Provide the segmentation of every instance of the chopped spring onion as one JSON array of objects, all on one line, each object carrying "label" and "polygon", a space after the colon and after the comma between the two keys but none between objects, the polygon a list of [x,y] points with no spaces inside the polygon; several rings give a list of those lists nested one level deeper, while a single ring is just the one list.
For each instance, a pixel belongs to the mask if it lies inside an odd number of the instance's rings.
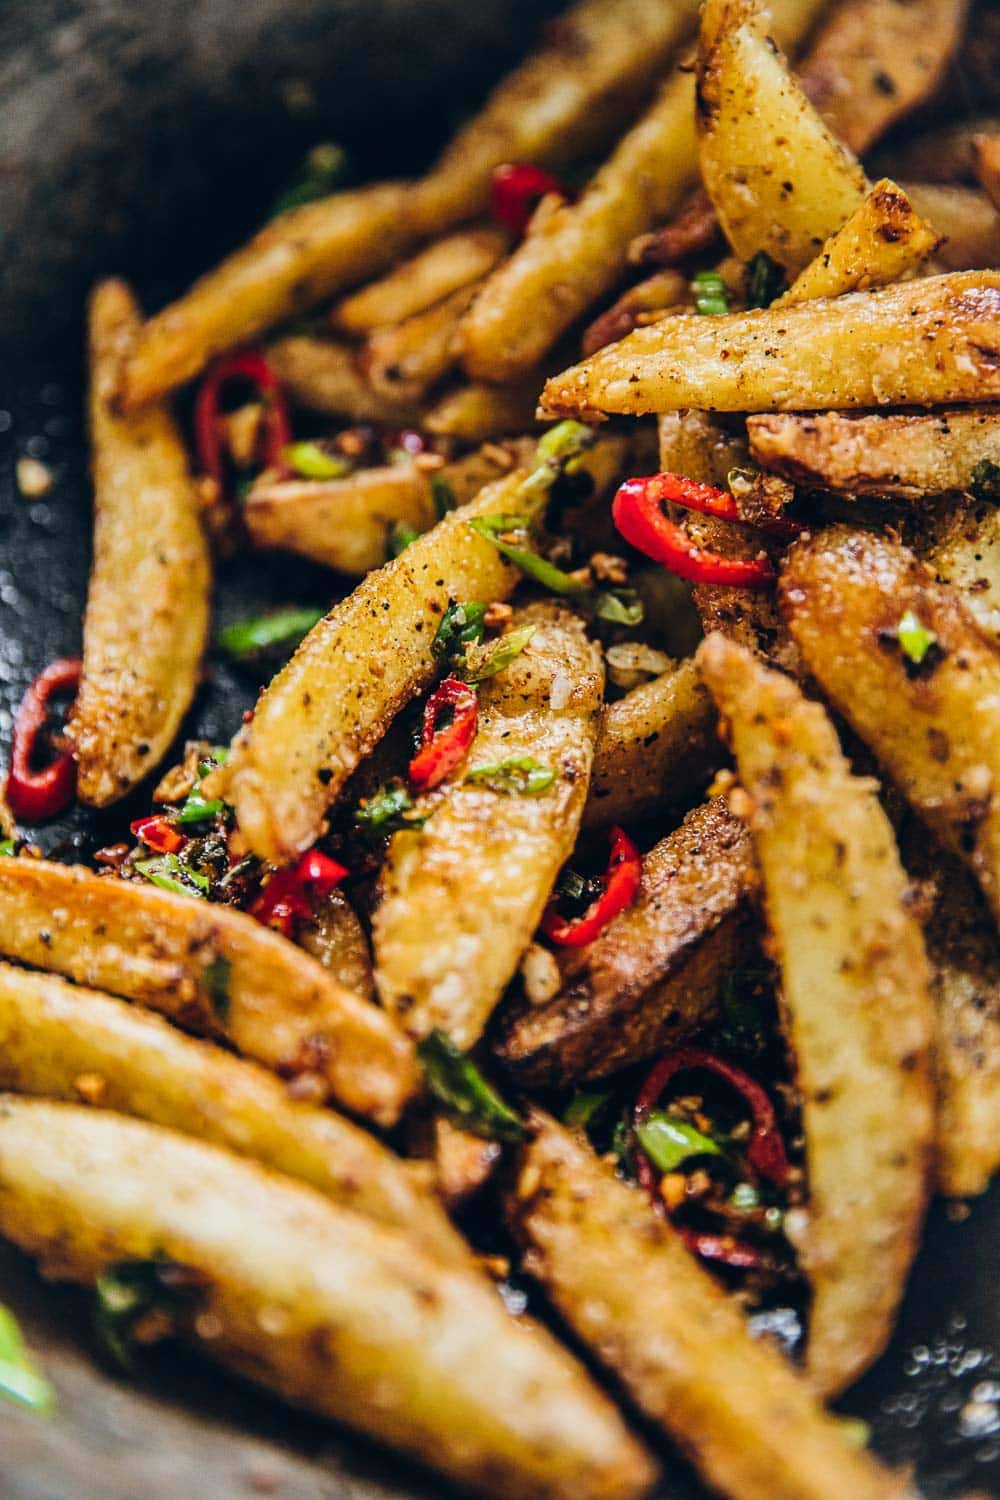
[{"label": "chopped spring onion", "polygon": [[19,1325],[15,1317],[4,1305],[0,1304],[0,1397],[40,1414],[50,1413],[55,1407],[55,1391],[35,1362],[26,1345]]},{"label": "chopped spring onion", "polygon": [[295,473],[304,478],[318,480],[331,480],[345,477],[353,471],[350,461],[342,455],[331,453],[314,441],[299,441],[288,445],[281,451],[281,458]]},{"label": "chopped spring onion", "polygon": [[937,643],[937,634],[924,626],[912,610],[907,610],[901,619],[896,629],[896,634],[900,648],[909,661],[918,666],[924,662],[929,652]]},{"label": "chopped spring onion", "polygon": [[223,629],[217,637],[219,647],[236,661],[250,663],[270,652],[292,651],[317,623],[324,617],[325,611],[314,607],[289,607],[237,622]]},{"label": "chopped spring onion", "polygon": [[548,789],[556,779],[555,771],[529,756],[520,756],[478,766],[469,771],[465,778],[466,783],[481,784],[498,793],[506,795],[536,796]]},{"label": "chopped spring onion", "polygon": [[723,1154],[717,1142],[691,1124],[664,1111],[653,1110],[636,1127],[636,1135],[642,1149],[661,1173],[672,1172],[691,1157]]},{"label": "chopped spring onion", "polygon": [[722,278],[717,272],[706,270],[696,273],[692,283],[692,291],[694,296],[696,312],[701,315],[722,315],[730,312],[725,288]]},{"label": "chopped spring onion", "polygon": [[447,1112],[465,1129],[484,1138],[514,1142],[522,1140],[526,1133],[523,1123],[482,1074],[476,1064],[457,1047],[448,1034],[438,1027],[417,1047],[430,1091]]}]

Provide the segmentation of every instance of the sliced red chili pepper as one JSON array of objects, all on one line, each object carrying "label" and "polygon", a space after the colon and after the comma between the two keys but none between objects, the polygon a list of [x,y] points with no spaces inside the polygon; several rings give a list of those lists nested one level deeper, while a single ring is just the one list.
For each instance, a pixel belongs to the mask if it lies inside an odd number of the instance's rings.
[{"label": "sliced red chili pepper", "polygon": [[640,486],[646,496],[662,505],[672,504],[720,519],[753,526],[769,533],[790,538],[798,536],[804,528],[800,521],[787,515],[775,515],[750,522],[740,511],[737,501],[730,491],[669,472],[664,472],[637,480],[625,481],[629,485]]},{"label": "sliced red chili pepper", "polygon": [[[787,1183],[790,1168],[773,1105],[765,1090],[741,1068],[701,1048],[686,1046],[674,1049],[657,1062],[647,1077],[636,1099],[635,1118],[637,1123],[655,1106],[668,1082],[680,1071],[704,1069],[720,1077],[740,1093],[750,1109],[753,1126],[746,1157],[758,1173],[780,1188]],[[636,1151],[641,1166],[644,1161],[655,1181],[655,1171],[643,1152]]]},{"label": "sliced red chili pepper", "polygon": [[52,698],[59,693],[78,689],[82,663],[77,659],[59,659],[50,664],[30,685],[17,712],[12,733],[10,767],[7,780],[6,793],[12,813],[23,822],[36,823],[55,816],[72,802],[76,785],[76,763],[71,749],[64,749],[47,765],[39,770],[33,767],[39,739],[45,728]]},{"label": "sliced red chili pepper", "polygon": [[572,920],[562,918],[554,906],[549,905],[542,919],[541,930],[550,940],[564,946],[581,947],[593,942],[610,921],[634,902],[642,880],[642,859],[637,847],[620,827],[614,827],[610,832],[611,848],[608,866],[600,879],[602,893],[579,918]]},{"label": "sliced red chili pepper", "polygon": [[572,195],[564,184],[550,172],[531,164],[507,163],[494,169],[491,186],[491,211],[497,220],[516,235],[523,234],[540,199],[547,194],[555,193],[568,200]]},{"label": "sliced red chili pepper", "polygon": [[263,458],[266,468],[279,464],[283,450],[291,440],[291,426],[286,403],[278,378],[262,354],[254,350],[246,350],[219,360],[206,374],[197,393],[194,411],[196,447],[200,468],[224,489],[226,471],[220,422],[222,397],[226,386],[234,382],[247,382],[255,387],[264,404],[264,435]]},{"label": "sliced red chili pepper", "polygon": [[731,559],[699,546],[684,529],[664,513],[662,505],[668,501],[728,520],[739,520],[734,501],[726,492],[678,476],[662,474],[648,478],[627,480],[618,490],[612,506],[612,516],[618,530],[629,543],[676,575],[693,582],[759,589],[771,587],[777,578],[768,558]]},{"label": "sliced red chili pepper", "polygon": [[[478,722],[478,700],[475,692],[469,685],[454,678],[446,678],[431,696],[424,709],[421,747],[411,761],[408,769],[409,781],[416,792],[426,792],[438,786],[465,759],[475,735]],[[449,708],[453,710],[451,722],[439,732],[437,725],[442,713]]]},{"label": "sliced red chili pepper", "polygon": [[691,1250],[702,1258],[715,1261],[735,1268],[748,1269],[761,1265],[761,1255],[755,1248],[731,1235],[709,1233],[683,1228],[680,1232],[685,1243]]},{"label": "sliced red chili pepper", "polygon": [[130,827],[131,833],[149,848],[161,853],[176,853],[186,844],[187,838],[177,829],[166,815],[151,815],[131,822]]},{"label": "sliced red chili pepper", "polygon": [[332,891],[349,873],[347,868],[320,851],[312,850],[303,855],[294,865],[277,871],[271,876],[263,890],[249,909],[251,915],[264,925],[270,926],[287,937],[292,937],[297,923],[310,919],[317,903]]}]

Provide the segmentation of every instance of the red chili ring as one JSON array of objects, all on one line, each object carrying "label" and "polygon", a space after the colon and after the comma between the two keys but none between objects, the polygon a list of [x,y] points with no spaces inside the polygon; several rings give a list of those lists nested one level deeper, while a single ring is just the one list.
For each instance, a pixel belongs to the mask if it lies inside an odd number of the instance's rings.
[{"label": "red chili ring", "polygon": [[26,692],[16,715],[12,734],[10,765],[6,787],[6,794],[11,810],[18,819],[27,823],[38,823],[55,816],[73,801],[76,785],[76,763],[72,750],[64,749],[42,771],[33,770],[32,764],[39,737],[45,729],[51,699],[56,693],[79,688],[82,666],[80,659],[60,659],[53,662],[36,677]]},{"label": "red chili ring", "polygon": [[[774,568],[766,557],[751,559],[731,559],[699,546],[681,526],[663,513],[661,496],[664,487],[657,482],[678,477],[659,475],[648,479],[630,479],[619,487],[612,505],[612,516],[617,529],[630,544],[678,576],[691,582],[757,589],[770,588],[776,580]],[[685,486],[697,483],[681,479],[678,484]],[[712,487],[697,485],[697,489],[712,492]],[[707,509],[707,502],[689,508]]]},{"label": "red chili ring", "polygon": [[332,891],[349,873],[347,868],[318,850],[310,850],[293,865],[274,872],[261,893],[249,909],[249,913],[262,924],[273,928],[289,938],[293,937],[296,924],[310,919],[317,903]]},{"label": "red chili ring", "polygon": [[493,172],[490,198],[492,215],[515,235],[523,234],[541,198],[553,192],[568,200],[572,196],[564,184],[554,175],[535,165],[524,163],[508,163],[498,166]]},{"label": "red chili ring", "polygon": [[601,878],[602,892],[579,918],[572,920],[562,918],[553,904],[547,908],[541,921],[541,931],[552,941],[562,946],[581,947],[593,942],[610,921],[633,903],[640,888],[642,876],[642,860],[638,849],[620,827],[614,827],[610,834],[611,847],[608,865]]},{"label": "red chili ring", "polygon": [[244,381],[254,385],[264,402],[264,465],[269,468],[280,462],[282,452],[291,440],[291,424],[283,392],[276,374],[260,351],[246,350],[221,359],[212,366],[202,381],[195,400],[194,423],[197,455],[201,471],[217,481],[221,489],[225,489],[226,468],[219,424],[221,400],[225,385],[235,381]]},{"label": "red chili ring", "polygon": [[[467,684],[455,678],[445,678],[425,705],[420,749],[409,763],[408,774],[410,782],[415,791],[424,792],[434,789],[464,760],[474,739],[478,723],[478,701],[475,691]],[[438,731],[437,722],[444,710],[449,707],[454,710],[452,721],[445,729]]]}]

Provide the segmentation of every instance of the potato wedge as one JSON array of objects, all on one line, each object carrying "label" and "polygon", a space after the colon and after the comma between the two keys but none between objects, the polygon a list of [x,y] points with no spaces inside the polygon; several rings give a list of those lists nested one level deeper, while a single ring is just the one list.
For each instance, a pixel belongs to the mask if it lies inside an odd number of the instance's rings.
[{"label": "potato wedge", "polygon": [[[1000,773],[1000,650],[982,635],[954,589],[936,583],[910,551],[892,541],[837,526],[792,549],[780,583],[780,605],[807,666],[829,698],[873,752],[914,809],[947,847],[970,866],[995,913],[1000,917],[1000,801],[994,792]],[[917,629],[932,632],[932,641],[915,662],[897,636],[898,626],[911,615]]]},{"label": "potato wedge", "polygon": [[886,177],[875,183],[860,205],[795,279],[791,287],[772,305],[784,307],[818,298],[835,296],[909,279],[938,247],[942,236],[915,212],[904,191]]},{"label": "potato wedge", "polygon": [[305,335],[290,335],[275,340],[267,348],[267,359],[291,402],[309,410],[355,422],[375,421],[421,426],[425,409],[421,403],[375,392],[357,368],[357,348],[336,340]]},{"label": "potato wedge", "polygon": [[[375,972],[379,998],[409,1036],[420,1039],[439,1026],[464,1051],[475,1045],[536,929],[560,869],[574,848],[585,802],[600,719],[604,667],[598,647],[587,640],[583,622],[563,608],[541,605],[515,612],[516,626],[535,625],[535,633],[523,651],[506,669],[480,686],[478,728],[467,761],[430,801],[430,819],[420,830],[399,832],[391,840],[380,878],[380,900],[373,917]],[[554,780],[536,796],[502,788],[504,782],[475,780],[485,769],[524,759],[555,773]]]},{"label": "potato wedge", "polygon": [[97,287],[89,303],[90,385],[89,411],[94,489],[94,552],[85,618],[82,679],[68,728],[78,764],[78,797],[90,805],[105,806],[122,798],[160,762],[175,737],[194,696],[209,623],[211,564],[181,433],[166,408],[158,406],[137,416],[119,417],[110,409],[121,361],[140,325],[140,311],[126,284],[108,280]]},{"label": "potato wedge", "polygon": [[939,581],[951,585],[960,591],[966,608],[975,618],[981,629],[1000,644],[1000,514],[995,503],[989,499],[949,505],[946,515],[935,529],[929,546],[920,550],[921,559],[932,568]]},{"label": "potato wedge", "polygon": [[586,827],[599,827],[644,816],[666,807],[681,806],[706,784],[720,760],[720,748],[714,730],[714,708],[691,658],[652,681],[635,688],[604,709],[584,818]]},{"label": "potato wedge", "polygon": [[297,935],[297,943],[314,957],[343,986],[369,1002],[375,999],[375,989],[369,941],[357,913],[341,890],[335,889],[315,906],[312,919],[301,928]]},{"label": "potato wedge", "polygon": [[291,1101],[284,1085],[265,1070],[204,1041],[191,1038],[146,1009],[49,975],[0,964],[0,1089],[108,1108],[218,1145],[307,1183],[339,1204],[410,1235],[429,1255],[456,1264],[468,1264],[471,1253],[414,1165],[401,1160],[368,1133],[331,1110]]},{"label": "potato wedge", "polygon": [[975,140],[977,136],[1000,133],[1000,116],[995,115],[967,115],[947,125],[935,124],[923,132],[879,150],[874,159],[880,169],[893,169],[906,179],[918,182],[973,185],[977,182]]},{"label": "potato wedge", "polygon": [[667,310],[690,306],[690,284],[687,277],[675,269],[666,269],[654,273],[630,288],[609,308],[588,325],[581,338],[581,351],[586,356],[623,337],[635,328],[655,320],[655,316]]},{"label": "potato wedge", "polygon": [[798,273],[855,212],[866,193],[863,169],[810,103],[768,35],[766,15],[753,0],[707,0],[702,11],[697,70],[697,120],[701,176],[731,247],[745,261],[762,249],[792,274]]},{"label": "potato wedge", "polygon": [[745,829],[729,812],[724,798],[716,798],[692,811],[678,829],[660,841],[643,857],[643,884],[636,902],[612,921],[591,945],[561,954],[563,988],[548,1004],[520,1007],[506,1014],[494,1050],[499,1060],[521,1082],[531,1085],[557,1085],[604,1076],[655,1054],[700,1030],[715,1016],[722,978],[752,951],[748,902],[756,883],[753,852]]},{"label": "potato wedge", "polygon": [[1000,128],[996,128],[992,134],[982,132],[973,138],[974,161],[976,177],[995,209],[1000,210]]},{"label": "potato wedge", "polygon": [[536,1111],[534,1139],[523,1149],[519,1174],[506,1202],[510,1226],[525,1248],[525,1266],[542,1285],[566,1322],[625,1388],[639,1409],[687,1453],[713,1492],[745,1500],[900,1500],[909,1489],[905,1476],[881,1468],[873,1456],[850,1445],[836,1419],[825,1412],[775,1347],[750,1335],[741,1309],[697,1262],[669,1224],[655,1214],[642,1192],[617,1179],[581,1140]]},{"label": "potato wedge", "polygon": [[438,1193],[451,1211],[459,1209],[484,1188],[499,1167],[503,1154],[501,1142],[486,1139],[461,1129],[442,1114],[434,1118],[432,1126],[432,1142],[434,1171]]},{"label": "potato wedge", "polygon": [[644,1494],[656,1472],[651,1461],[583,1370],[541,1327],[508,1316],[494,1290],[480,1274],[434,1261],[408,1238],[337,1206],[312,1189],[209,1145],[116,1114],[6,1095],[0,1104],[0,1231],[40,1260],[48,1275],[90,1283],[117,1262],[165,1259],[200,1272],[205,1285],[177,1329],[211,1356],[297,1404],[343,1421],[433,1465],[482,1493],[512,1500],[626,1500]]},{"label": "potato wedge", "polygon": [[1000,465],[1000,406],[982,406],[939,413],[819,413],[814,415],[766,414],[751,416],[746,423],[752,458],[763,467],[808,487],[855,495],[888,496],[905,500],[919,500],[953,491],[969,491],[976,466],[986,459]]},{"label": "potato wedge", "polygon": [[806,700],[795,683],[720,635],[709,636],[699,648],[698,663],[730,729],[740,779],[751,802],[749,820],[762,876],[764,903],[773,949],[781,970],[781,995],[801,1093],[809,1192],[807,1228],[798,1249],[813,1293],[805,1364],[812,1384],[825,1395],[841,1391],[879,1355],[889,1338],[919,1236],[926,1201],[934,1125],[933,1087],[928,1058],[934,1016],[928,990],[928,966],[919,924],[907,905],[908,886],[892,833],[871,781],[853,777],[824,708]]},{"label": "potato wedge", "polygon": [[384,1014],[339,985],[313,958],[240,911],[168,893],[143,882],[100,878],[84,868],[11,857],[0,862],[0,955],[108,991],[158,1010],[187,1028],[229,1041],[238,1051],[285,1075],[309,1074],[320,1094],[328,1094],[353,1111],[390,1126],[419,1085],[419,1070],[410,1046]]},{"label": "potato wedge", "polygon": [[387,266],[417,238],[404,213],[410,189],[402,183],[384,183],[331,196],[289,211],[266,225],[254,238],[198,281],[185,295],[150,319],[141,330],[124,368],[120,395],[126,409],[144,405],[197,375],[212,359],[237,345],[248,343],[276,324],[298,316],[336,292]]},{"label": "potato wedge", "polygon": [[482,225],[442,236],[411,257],[395,266],[384,276],[342,299],[330,313],[330,322],[334,329],[349,336],[364,337],[378,329],[394,326],[427,309],[461,288],[479,280],[490,272],[507,250],[510,237],[498,227]]},{"label": "potato wedge", "polygon": [[530,430],[535,423],[539,393],[545,380],[545,371],[536,371],[509,385],[492,385],[485,382],[466,382],[444,393],[428,410],[422,425],[432,435],[450,437],[464,443],[480,443]]},{"label": "potato wedge", "polygon": [[954,185],[907,182],[905,189],[915,209],[930,221],[943,238],[936,255],[936,261],[944,270],[953,271],[996,267],[1000,259],[1000,212],[985,194],[977,189]]},{"label": "potato wedge", "polygon": [[432,171],[414,190],[409,206],[410,217],[422,230],[433,232],[482,212],[487,207],[493,170],[502,163],[528,161],[559,166],[607,148],[638,111],[686,30],[693,29],[697,10],[692,0],[578,0],[549,27],[542,45],[498,85],[480,112],[456,135]]},{"label": "potato wedge", "polygon": [[548,381],[540,398],[543,412],[549,415],[646,414],[697,405],[723,411],[804,410],[897,404],[980,403],[1000,396],[1000,356],[997,351],[1000,316],[1000,273],[983,271],[936,276],[897,286],[780,308],[707,318],[694,315],[672,316],[625,339]]},{"label": "potato wedge", "polygon": [[483,282],[476,282],[459,288],[440,301],[393,326],[377,330],[371,334],[359,355],[359,365],[376,395],[419,402],[433,386],[439,383],[458,362],[456,338],[460,322]]},{"label": "potato wedge", "polygon": [[720,230],[715,209],[700,183],[690,191],[686,200],[667,223],[648,234],[640,236],[629,246],[628,258],[630,265],[652,265],[672,267],[699,254],[711,251],[719,238]]}]

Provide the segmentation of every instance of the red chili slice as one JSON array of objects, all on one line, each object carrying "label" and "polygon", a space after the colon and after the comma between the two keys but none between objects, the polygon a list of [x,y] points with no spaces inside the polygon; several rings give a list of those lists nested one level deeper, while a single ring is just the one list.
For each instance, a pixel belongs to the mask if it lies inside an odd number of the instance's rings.
[{"label": "red chili slice", "polygon": [[294,936],[296,924],[310,919],[317,903],[332,891],[349,873],[347,868],[320,851],[312,850],[303,855],[294,865],[275,872],[248,911],[262,924],[271,927],[290,938]]},{"label": "red chili slice", "polygon": [[[416,792],[426,792],[438,786],[465,759],[475,735],[478,722],[478,700],[475,692],[469,685],[454,678],[446,678],[431,696],[424,709],[421,747],[408,765],[409,781]],[[447,727],[439,731],[436,723],[447,708],[453,709],[453,717]]]},{"label": "red chili slice", "polygon": [[608,865],[600,880],[602,892],[579,918],[570,921],[561,917],[555,907],[550,905],[542,917],[541,930],[551,941],[563,946],[582,947],[594,941],[613,918],[632,904],[638,893],[642,877],[642,859],[637,847],[619,826],[610,831],[610,853]]},{"label": "red chili slice", "polygon": [[130,827],[131,833],[149,848],[160,853],[176,853],[186,844],[187,838],[176,828],[166,815],[151,815],[131,822]]},{"label": "red chili slice", "polygon": [[572,196],[564,184],[554,175],[535,165],[520,163],[506,163],[494,169],[491,186],[491,210],[495,218],[515,235],[523,234],[541,198],[553,192],[568,200]]},{"label": "red chili slice", "polygon": [[686,1228],[681,1230],[681,1235],[687,1247],[702,1258],[715,1261],[735,1268],[748,1269],[761,1265],[761,1256],[755,1248],[731,1235],[700,1232]]},{"label": "red chili slice", "polygon": [[194,411],[196,449],[201,470],[225,489],[226,468],[220,427],[221,403],[225,389],[231,382],[246,382],[255,387],[264,404],[264,463],[267,468],[279,464],[283,450],[291,440],[291,426],[287,406],[278,378],[262,354],[254,350],[246,350],[219,360],[206,374],[197,393]]},{"label": "red chili slice", "polygon": [[55,816],[72,802],[76,786],[76,763],[71,749],[64,749],[42,770],[33,769],[39,738],[45,729],[51,700],[58,693],[78,689],[82,665],[79,659],[59,659],[50,664],[30,685],[17,712],[12,733],[10,766],[5,794],[16,818],[27,823],[38,823]]},{"label": "red chili slice", "polygon": [[649,478],[628,480],[620,486],[613,501],[612,514],[617,529],[630,544],[680,577],[696,583],[716,584],[755,589],[770,588],[776,580],[776,574],[769,560],[762,556],[751,560],[726,558],[697,544],[684,529],[664,513],[663,504],[669,502],[726,520],[740,520],[734,501],[725,491],[677,475],[661,474]]}]

